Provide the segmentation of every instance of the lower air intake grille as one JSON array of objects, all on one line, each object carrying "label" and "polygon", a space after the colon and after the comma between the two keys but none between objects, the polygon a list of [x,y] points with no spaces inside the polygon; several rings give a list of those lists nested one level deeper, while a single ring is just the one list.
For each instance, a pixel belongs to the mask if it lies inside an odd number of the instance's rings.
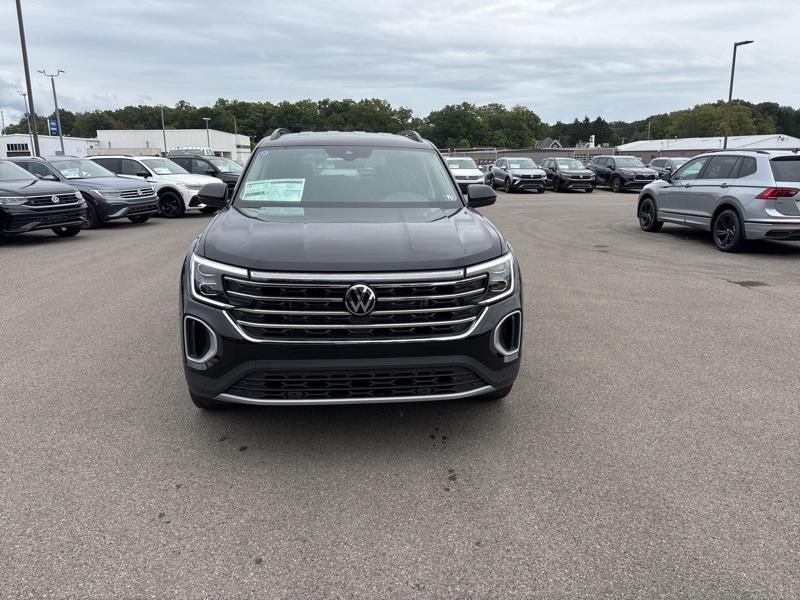
[{"label": "lower air intake grille", "polygon": [[472,391],[487,385],[482,378],[467,368],[454,367],[411,369],[311,371],[281,372],[264,371],[251,373],[229,388],[225,393],[257,400],[302,400],[378,398],[456,394]]}]

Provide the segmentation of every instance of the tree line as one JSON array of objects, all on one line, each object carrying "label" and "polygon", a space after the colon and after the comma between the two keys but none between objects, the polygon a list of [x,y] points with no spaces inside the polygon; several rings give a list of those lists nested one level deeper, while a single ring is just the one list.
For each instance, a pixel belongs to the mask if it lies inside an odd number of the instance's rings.
[{"label": "tree line", "polygon": [[[568,123],[545,124],[536,113],[524,106],[507,107],[496,102],[480,106],[469,102],[445,106],[422,117],[406,107],[393,107],[383,99],[310,100],[271,102],[228,100],[220,98],[211,106],[195,106],[185,101],[163,108],[166,127],[170,129],[204,128],[203,117],[210,117],[212,128],[247,135],[255,142],[279,126],[295,131],[321,130],[397,132],[404,129],[415,129],[441,148],[495,147],[500,148],[530,148],[544,138],[558,139],[564,147],[586,142],[592,134],[597,144],[618,145],[625,142],[647,139],[719,136],[727,132],[731,135],[780,133],[800,137],[800,110],[770,102],[756,104],[735,100],[730,111],[730,119],[726,119],[726,103],[722,101],[697,105],[692,108],[654,115],[644,119],[628,122],[585,118]],[[98,129],[157,129],[161,127],[161,106],[138,105],[115,109],[80,112],[60,110],[64,135],[95,138]],[[24,117],[20,122],[7,126],[6,133],[28,133],[27,121]],[[39,134],[47,134],[46,115],[36,119]]]}]

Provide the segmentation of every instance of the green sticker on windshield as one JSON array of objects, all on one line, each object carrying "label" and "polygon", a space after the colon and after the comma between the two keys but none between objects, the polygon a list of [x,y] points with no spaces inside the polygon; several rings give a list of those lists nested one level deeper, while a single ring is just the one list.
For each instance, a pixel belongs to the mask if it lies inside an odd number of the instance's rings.
[{"label": "green sticker on windshield", "polygon": [[302,198],[305,184],[305,179],[266,179],[246,182],[244,190],[241,196],[241,200],[260,202],[300,202]]}]

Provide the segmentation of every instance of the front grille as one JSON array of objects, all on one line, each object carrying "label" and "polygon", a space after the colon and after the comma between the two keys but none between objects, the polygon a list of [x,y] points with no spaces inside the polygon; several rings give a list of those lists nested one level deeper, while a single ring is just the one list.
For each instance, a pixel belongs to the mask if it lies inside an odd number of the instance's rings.
[{"label": "front grille", "polygon": [[469,369],[461,367],[438,367],[418,369],[308,370],[275,372],[261,371],[250,373],[228,389],[225,393],[255,400],[319,400],[389,398],[458,394],[477,390],[487,385],[481,377]]},{"label": "front grille", "polygon": [[132,199],[150,196],[154,195],[153,189],[145,188],[138,189],[133,189],[121,191],[119,194],[119,198]]},{"label": "front grille", "polygon": [[52,199],[54,195],[32,197],[24,203],[25,205],[32,206],[58,206],[64,204],[72,204],[80,201],[75,197],[74,193],[70,193],[66,194],[57,194],[58,202],[54,203]]},{"label": "front grille", "polygon": [[344,300],[345,293],[359,279],[321,282],[273,279],[262,281],[224,277],[227,300],[234,306],[228,313],[249,336],[266,341],[304,341],[337,342],[380,341],[450,337],[466,333],[484,310],[479,301],[486,290],[487,274],[465,277],[459,273],[455,278],[450,278],[369,283],[377,298],[374,311],[366,316],[356,316],[347,311]]},{"label": "front grille", "polygon": [[539,180],[544,179],[544,176],[540,175],[520,175],[521,179],[530,180]]},{"label": "front grille", "polygon": [[650,175],[638,174],[636,175],[635,176],[635,180],[642,181],[650,181],[655,180],[656,176],[654,175]]},{"label": "front grille", "polygon": [[129,216],[144,213],[148,213],[153,212],[158,210],[158,204],[146,204],[142,205],[136,206],[130,208],[124,216]]}]

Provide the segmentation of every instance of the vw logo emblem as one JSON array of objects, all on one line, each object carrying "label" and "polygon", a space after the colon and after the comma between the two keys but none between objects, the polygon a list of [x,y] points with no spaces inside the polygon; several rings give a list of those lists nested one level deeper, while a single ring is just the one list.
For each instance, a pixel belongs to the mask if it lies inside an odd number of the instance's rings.
[{"label": "vw logo emblem", "polygon": [[344,296],[344,301],[346,309],[353,315],[362,316],[370,314],[374,310],[377,299],[375,292],[369,286],[362,284],[355,284],[348,289]]},{"label": "vw logo emblem", "polygon": [[57,195],[53,195],[51,198],[52,203],[56,204],[60,203],[60,200],[58,196]]}]

